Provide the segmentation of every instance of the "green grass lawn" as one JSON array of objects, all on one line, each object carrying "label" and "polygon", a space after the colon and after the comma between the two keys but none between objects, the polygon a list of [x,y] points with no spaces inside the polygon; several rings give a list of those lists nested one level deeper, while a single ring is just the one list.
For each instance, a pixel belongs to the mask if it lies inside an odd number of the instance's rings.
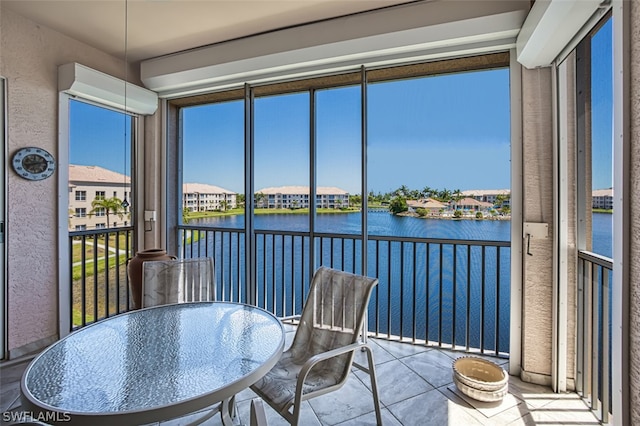
[{"label": "green grass lawn", "polygon": [[[87,262],[83,271],[82,265],[73,266],[72,271],[72,280],[80,280],[84,276],[90,276],[95,274],[96,272],[95,262]],[[125,268],[127,258],[126,254],[122,254],[117,257],[113,257],[109,258],[109,264],[110,268],[114,268],[117,263],[119,263],[121,268]],[[97,263],[97,273],[100,274],[104,272],[106,267],[106,261],[104,257],[101,257]],[[88,257],[87,260],[92,260],[94,257]]]},{"label": "green grass lawn", "polygon": [[[190,219],[195,219],[213,217],[220,217],[237,215],[241,215],[245,213],[244,209],[232,209],[225,212],[216,211],[204,212],[192,212],[184,215],[185,223],[188,224]],[[257,208],[253,211],[256,215],[275,214],[296,214],[309,215],[309,208],[291,209],[286,208],[278,209]],[[360,211],[358,207],[351,207],[342,209],[320,208],[316,209],[317,214],[333,214],[352,213]]]}]

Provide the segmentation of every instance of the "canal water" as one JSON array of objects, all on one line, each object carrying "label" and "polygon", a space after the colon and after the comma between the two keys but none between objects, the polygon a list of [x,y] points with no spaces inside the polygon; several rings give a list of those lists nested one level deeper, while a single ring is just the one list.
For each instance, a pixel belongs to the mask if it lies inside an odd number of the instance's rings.
[{"label": "canal water", "polygon": [[[370,306],[369,330],[385,334],[398,335],[462,346],[482,347],[490,351],[509,352],[510,250],[506,247],[457,246],[449,245],[392,242],[386,241],[370,241],[368,248],[368,275],[380,278]],[[309,228],[309,216],[294,214],[272,214],[256,216],[258,304],[282,316],[300,312],[310,272],[299,265],[308,265],[309,248],[308,239],[270,234],[275,231],[306,232]],[[510,220],[449,220],[394,216],[385,211],[371,211],[367,216],[368,232],[371,237],[398,237],[491,241],[510,241]],[[243,282],[244,258],[238,255],[245,248],[241,238],[219,235],[198,243],[210,246],[209,252],[216,253],[216,262],[222,283]],[[316,248],[317,263],[359,273],[362,246],[357,240],[323,238],[320,246]],[[362,218],[359,213],[317,215],[316,231],[322,233],[359,235]],[[600,254],[611,257],[611,214],[593,214],[593,250]],[[192,220],[190,225],[240,229],[244,228],[244,217],[240,215]],[[222,293],[233,293],[232,288],[227,289],[221,284]]]}]

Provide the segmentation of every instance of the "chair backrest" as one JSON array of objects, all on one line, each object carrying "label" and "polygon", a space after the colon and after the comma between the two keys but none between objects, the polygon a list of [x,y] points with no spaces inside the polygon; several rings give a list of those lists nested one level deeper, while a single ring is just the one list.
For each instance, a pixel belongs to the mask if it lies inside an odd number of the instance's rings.
[{"label": "chair backrest", "polygon": [[198,301],[212,301],[216,299],[216,292],[214,266],[213,258],[200,258],[160,261],[148,261],[143,263],[143,272],[142,277],[143,289],[142,307],[147,307],[175,303]]},{"label": "chair backrest", "polygon": [[[314,274],[293,343],[289,350],[295,362],[303,362],[311,356],[357,342],[363,323],[373,287],[378,283],[378,279],[336,270],[321,266]],[[351,364],[353,352],[342,356],[335,357],[320,363],[314,368],[322,371],[340,376],[346,375]]]}]

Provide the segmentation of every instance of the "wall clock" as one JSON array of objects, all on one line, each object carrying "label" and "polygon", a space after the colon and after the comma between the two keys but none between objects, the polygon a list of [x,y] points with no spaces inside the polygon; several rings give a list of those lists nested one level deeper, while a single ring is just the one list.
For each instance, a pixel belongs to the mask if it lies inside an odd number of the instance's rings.
[{"label": "wall clock", "polygon": [[55,172],[55,160],[50,153],[43,149],[35,147],[27,147],[19,149],[14,155],[12,162],[13,167],[16,173],[22,177],[29,180],[41,180],[49,177]]}]

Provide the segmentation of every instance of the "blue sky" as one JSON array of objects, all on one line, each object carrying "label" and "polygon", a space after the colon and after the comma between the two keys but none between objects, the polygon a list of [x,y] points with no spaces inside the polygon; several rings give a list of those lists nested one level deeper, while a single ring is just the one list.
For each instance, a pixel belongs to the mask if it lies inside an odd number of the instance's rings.
[{"label": "blue sky", "polygon": [[[375,192],[387,192],[404,185],[414,189],[428,187],[443,189],[508,188],[510,179],[509,78],[507,69],[489,71],[371,84],[368,91],[368,187]],[[308,92],[255,99],[255,189],[273,186],[309,184],[310,117]],[[184,113],[184,171],[185,181],[210,183],[241,192],[243,183],[243,109],[241,101],[191,108]],[[316,106],[317,174],[319,186],[338,186],[352,193],[360,193],[361,160],[360,87],[347,87],[316,92]]]},{"label": "blue sky", "polygon": [[592,143],[592,156],[593,160],[592,181],[594,190],[612,187],[612,139],[613,125],[612,100],[613,88],[612,49],[612,18],[606,23],[592,38]]},{"label": "blue sky", "polygon": [[[510,188],[509,72],[507,68],[370,84],[368,88],[368,190],[376,192],[388,192],[405,185],[412,189],[432,188],[453,190]],[[288,185],[309,185],[310,116],[308,92],[259,98],[255,99],[255,188]],[[217,185],[240,193],[244,192],[244,108],[241,100],[184,109],[184,127],[183,170],[184,182],[197,182]],[[356,86],[316,91],[316,174],[319,186],[336,186],[353,193],[361,193],[361,159],[360,88]],[[70,159],[72,164],[98,165],[119,172],[131,166],[130,151],[123,145],[128,138],[122,114],[77,102],[71,102],[71,142]],[[611,187],[611,26],[609,22],[593,40],[593,150],[594,158],[593,189]]]},{"label": "blue sky", "polygon": [[70,144],[69,155],[71,164],[81,165],[98,166],[120,173],[130,170],[131,166],[130,137],[130,121],[129,117],[121,113],[73,100],[70,103]]}]

